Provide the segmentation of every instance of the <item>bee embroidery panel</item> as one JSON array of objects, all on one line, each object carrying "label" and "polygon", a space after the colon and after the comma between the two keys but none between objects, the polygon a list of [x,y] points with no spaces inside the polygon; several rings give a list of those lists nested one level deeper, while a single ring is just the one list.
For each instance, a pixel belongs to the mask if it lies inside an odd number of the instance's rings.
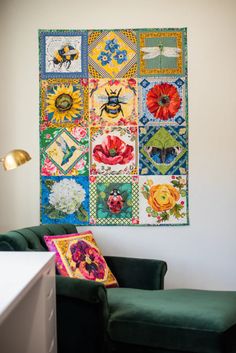
[{"label": "bee embroidery panel", "polygon": [[41,223],[59,224],[68,223],[84,226],[178,226],[189,225],[188,160],[188,85],[187,62],[187,28],[91,29],[39,30],[39,59],[40,107],[39,111],[40,141]]},{"label": "bee embroidery panel", "polygon": [[86,32],[76,31],[55,31],[39,32],[41,45],[40,48],[40,56],[41,72],[42,78],[57,77],[87,77],[87,36]]},{"label": "bee embroidery panel", "polygon": [[117,79],[113,80],[101,79],[89,79],[89,104],[90,116],[89,120],[91,126],[110,125],[118,126],[127,125],[138,125],[138,97],[137,80],[131,78],[129,79]]}]

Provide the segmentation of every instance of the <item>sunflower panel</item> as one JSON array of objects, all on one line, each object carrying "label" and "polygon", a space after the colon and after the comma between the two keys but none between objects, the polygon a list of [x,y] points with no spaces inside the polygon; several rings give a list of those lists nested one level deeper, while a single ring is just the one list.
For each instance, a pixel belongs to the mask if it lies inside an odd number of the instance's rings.
[{"label": "sunflower panel", "polygon": [[78,225],[170,226],[185,225],[189,224],[188,204],[188,113],[187,76],[187,28],[159,28],[153,29],[47,30],[39,30],[40,125],[41,181],[41,223],[72,223]]},{"label": "sunflower panel", "polygon": [[50,79],[50,80],[41,80],[41,123],[48,127],[53,125],[58,126],[62,124],[71,124],[69,123],[77,124],[81,126],[88,126],[88,79]]}]

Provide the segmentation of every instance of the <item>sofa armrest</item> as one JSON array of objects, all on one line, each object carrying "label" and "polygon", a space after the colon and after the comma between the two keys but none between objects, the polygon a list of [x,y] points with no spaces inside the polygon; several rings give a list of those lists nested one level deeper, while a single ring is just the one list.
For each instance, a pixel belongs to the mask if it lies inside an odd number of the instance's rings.
[{"label": "sofa armrest", "polygon": [[0,234],[0,251],[24,251],[29,250],[28,247],[28,245],[25,239],[16,231],[11,231],[5,234]]},{"label": "sofa armrest", "polygon": [[56,292],[57,296],[60,295],[68,297],[82,300],[87,302],[95,304],[101,302],[107,303],[107,298],[106,289],[103,284],[98,282],[85,280],[67,277],[59,276],[61,275],[56,275]]},{"label": "sofa armrest", "polygon": [[167,266],[166,262],[159,260],[151,259],[129,258],[123,257],[105,256],[106,260],[111,270],[115,276],[118,282],[120,287],[134,288],[151,290],[164,289],[164,277],[167,271]]}]

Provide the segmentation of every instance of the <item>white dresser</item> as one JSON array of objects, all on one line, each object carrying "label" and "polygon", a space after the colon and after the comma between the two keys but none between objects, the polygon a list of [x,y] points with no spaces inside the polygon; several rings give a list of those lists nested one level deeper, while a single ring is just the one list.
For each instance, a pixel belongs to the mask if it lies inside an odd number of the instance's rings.
[{"label": "white dresser", "polygon": [[56,308],[55,285],[55,275],[54,254],[49,252],[0,252],[0,353],[57,353],[56,325]]}]

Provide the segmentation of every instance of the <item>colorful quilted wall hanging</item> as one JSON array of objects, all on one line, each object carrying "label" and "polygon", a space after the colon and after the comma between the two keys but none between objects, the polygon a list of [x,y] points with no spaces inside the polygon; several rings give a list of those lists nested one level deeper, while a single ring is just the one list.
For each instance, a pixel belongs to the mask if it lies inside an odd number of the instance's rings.
[{"label": "colorful quilted wall hanging", "polygon": [[187,78],[187,39],[186,28],[170,29],[81,30],[39,30],[40,67],[40,113],[41,177],[41,223],[72,223],[78,225],[189,225],[188,206],[188,121]]}]

